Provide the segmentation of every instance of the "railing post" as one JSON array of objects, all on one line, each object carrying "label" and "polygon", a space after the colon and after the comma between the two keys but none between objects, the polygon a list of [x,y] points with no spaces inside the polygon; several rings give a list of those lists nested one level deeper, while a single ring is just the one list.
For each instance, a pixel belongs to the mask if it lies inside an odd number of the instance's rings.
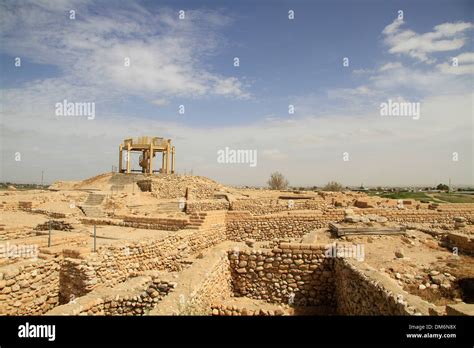
[{"label": "railing post", "polygon": [[48,221],[49,228],[48,243],[48,247],[51,247],[51,231],[52,233],[51,228],[51,220]]},{"label": "railing post", "polygon": [[94,238],[93,251],[96,252],[96,226],[94,223]]}]

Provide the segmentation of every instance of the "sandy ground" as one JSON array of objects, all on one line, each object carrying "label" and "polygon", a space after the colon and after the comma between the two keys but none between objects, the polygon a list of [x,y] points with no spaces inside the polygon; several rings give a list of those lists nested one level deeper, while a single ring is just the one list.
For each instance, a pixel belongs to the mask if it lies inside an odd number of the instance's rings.
[{"label": "sandy ground", "polygon": [[[109,226],[96,226],[97,246],[107,245],[111,245],[119,243],[124,241],[137,242],[148,238],[161,239],[165,238],[174,232],[158,230],[142,229],[125,227]],[[89,235],[91,238],[91,244],[92,242],[93,230],[93,226],[88,226]]]},{"label": "sandy ground", "polygon": [[[335,238],[326,230],[319,230],[316,241],[320,243],[331,243],[335,241],[339,243],[361,245],[364,249],[364,262],[394,279],[406,290],[438,305],[443,305],[449,303],[456,303],[461,296],[457,281],[450,281],[451,289],[439,289],[428,288],[419,290],[419,285],[431,280],[429,274],[432,270],[442,274],[446,273],[458,279],[474,278],[474,258],[466,255],[456,255],[446,248],[439,246],[437,240],[429,234],[423,232],[412,230],[407,231],[406,235],[347,236],[342,239]],[[395,251],[401,251],[404,257],[400,258],[395,255]]]},{"label": "sandy ground", "polygon": [[33,228],[42,223],[48,221],[48,217],[44,215],[38,214],[31,214],[26,212],[18,211],[13,212],[7,211],[3,211],[0,216],[0,222],[6,226],[11,227],[26,227]]}]

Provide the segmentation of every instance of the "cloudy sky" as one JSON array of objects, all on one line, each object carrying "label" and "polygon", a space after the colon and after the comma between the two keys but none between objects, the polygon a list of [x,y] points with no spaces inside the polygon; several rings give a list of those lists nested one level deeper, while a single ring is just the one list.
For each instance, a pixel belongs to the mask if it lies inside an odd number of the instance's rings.
[{"label": "cloudy sky", "polygon": [[[112,1],[62,0],[10,1],[0,0],[0,39],[1,181],[40,182],[43,170],[46,182],[83,179],[110,170],[118,161],[118,145],[124,138],[143,135],[163,136],[172,139],[177,151],[176,161],[177,171],[206,176],[226,184],[243,185],[264,185],[272,171],[281,171],[294,186],[322,185],[333,179],[348,185],[431,185],[451,180],[454,185],[473,185],[473,84],[474,66],[472,1],[309,1]],[[258,165],[218,163],[217,152],[226,148],[238,150],[257,150]],[[56,115],[56,103],[65,101],[95,103],[95,118]],[[390,100],[397,103],[420,103],[420,117],[382,116],[380,106]],[[289,113],[289,105],[294,105],[294,113]],[[184,115],[179,112],[180,104],[184,106]],[[291,9],[295,19],[288,18]]]}]

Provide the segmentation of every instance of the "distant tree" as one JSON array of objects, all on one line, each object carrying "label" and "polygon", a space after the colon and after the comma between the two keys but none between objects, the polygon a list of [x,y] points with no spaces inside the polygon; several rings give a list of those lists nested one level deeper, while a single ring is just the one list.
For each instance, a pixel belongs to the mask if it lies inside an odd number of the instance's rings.
[{"label": "distant tree", "polygon": [[277,190],[281,190],[287,188],[289,184],[288,180],[280,173],[279,172],[275,172],[271,174],[270,178],[267,183],[270,188],[270,189]]},{"label": "distant tree", "polygon": [[449,186],[444,184],[440,184],[436,187],[438,190],[447,191],[449,190]]},{"label": "distant tree", "polygon": [[326,186],[323,187],[323,191],[339,192],[343,190],[343,188],[342,184],[338,183],[339,182],[331,181],[333,182],[329,182]]}]

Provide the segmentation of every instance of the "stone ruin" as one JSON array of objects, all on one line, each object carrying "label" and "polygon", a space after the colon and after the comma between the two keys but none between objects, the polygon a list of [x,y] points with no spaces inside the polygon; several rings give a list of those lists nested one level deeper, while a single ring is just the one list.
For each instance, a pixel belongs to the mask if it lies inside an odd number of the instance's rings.
[{"label": "stone ruin", "polygon": [[[367,196],[362,193],[341,193],[257,190],[226,187],[206,178],[173,174],[155,175],[108,173],[81,182],[57,183],[48,190],[0,192],[2,262],[0,266],[0,315],[259,315],[270,316],[293,315],[473,315],[474,204],[439,204],[436,208],[426,203],[405,204],[403,210],[394,202]],[[19,246],[32,246],[36,254],[28,254]]]}]

